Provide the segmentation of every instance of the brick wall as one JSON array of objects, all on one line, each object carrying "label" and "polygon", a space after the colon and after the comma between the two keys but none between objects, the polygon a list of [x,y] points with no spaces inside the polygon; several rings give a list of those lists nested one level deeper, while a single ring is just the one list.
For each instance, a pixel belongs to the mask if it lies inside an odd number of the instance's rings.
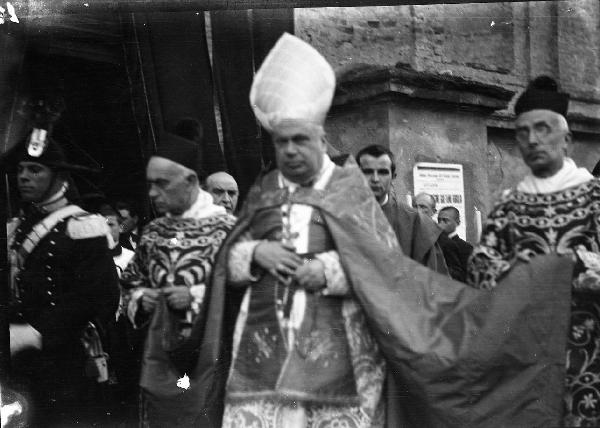
[{"label": "brick wall", "polygon": [[[486,83],[501,84],[514,89],[521,89],[531,77],[544,73],[556,78],[576,97],[600,103],[600,3],[596,0],[569,0],[557,2],[463,4],[299,9],[295,11],[296,34],[320,50],[336,68],[363,63],[382,65],[409,64],[416,70],[433,71],[471,78]],[[597,111],[589,111],[590,115],[600,118]]]},{"label": "brick wall", "polygon": [[[497,86],[519,93],[531,78],[541,74],[553,76],[571,95],[570,118],[576,141],[571,154],[577,163],[591,169],[600,157],[600,3],[596,0],[568,0],[559,2],[503,3],[380,7],[296,9],[295,14],[295,33],[322,52],[341,76],[367,65],[371,67],[407,67],[422,75],[440,75],[463,79],[474,84]],[[528,171],[515,146],[510,103],[505,111],[494,114],[489,110],[465,101],[464,96],[442,102],[446,89],[440,90],[438,99],[420,99],[410,89],[401,96],[392,95],[391,90],[371,88],[372,94],[356,85],[354,101],[346,105],[337,98],[327,128],[332,144],[340,151],[354,153],[367,144],[376,143],[389,146],[397,157],[399,172],[394,184],[399,195],[412,192],[412,167],[419,161],[461,163],[464,167],[467,223],[473,224],[472,214],[475,207],[488,213],[499,190],[515,185]],[[472,225],[467,231],[470,241],[477,241]],[[393,77],[388,86],[394,87]]]}]

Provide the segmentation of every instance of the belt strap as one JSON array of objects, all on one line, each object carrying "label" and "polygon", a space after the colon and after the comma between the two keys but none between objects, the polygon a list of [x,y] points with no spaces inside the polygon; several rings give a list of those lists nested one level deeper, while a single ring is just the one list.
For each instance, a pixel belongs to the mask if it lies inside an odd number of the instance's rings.
[{"label": "belt strap", "polygon": [[61,221],[76,214],[85,213],[85,211],[76,205],[68,205],[55,211],[46,217],[34,226],[31,231],[24,239],[17,251],[19,259],[19,265],[23,266],[27,257],[36,247],[43,238]]}]

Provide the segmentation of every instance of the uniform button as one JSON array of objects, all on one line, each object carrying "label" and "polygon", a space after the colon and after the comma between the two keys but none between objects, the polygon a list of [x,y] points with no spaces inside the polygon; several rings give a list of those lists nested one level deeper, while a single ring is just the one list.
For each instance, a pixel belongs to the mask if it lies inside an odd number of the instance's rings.
[{"label": "uniform button", "polygon": [[55,245],[55,241],[53,240],[51,240],[50,243],[51,245]]},{"label": "uniform button", "polygon": [[52,296],[52,291],[48,290],[47,293],[49,296]]},{"label": "uniform button", "polygon": [[49,257],[53,257],[53,253],[49,252],[48,255]]},{"label": "uniform button", "polygon": [[52,282],[52,277],[47,277],[47,280],[50,282]]},{"label": "uniform button", "polygon": [[49,265],[44,266],[47,268],[45,269],[51,269],[51,266]]},{"label": "uniform button", "polygon": [[55,306],[56,304],[56,303],[52,301],[51,303],[50,301],[50,305],[52,306]]}]

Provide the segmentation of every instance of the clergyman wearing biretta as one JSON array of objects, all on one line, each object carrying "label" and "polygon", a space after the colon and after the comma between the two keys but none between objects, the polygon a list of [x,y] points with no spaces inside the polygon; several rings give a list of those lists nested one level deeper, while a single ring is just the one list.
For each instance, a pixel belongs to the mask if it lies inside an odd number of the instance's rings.
[{"label": "clergyman wearing biretta", "polygon": [[213,387],[214,376],[218,376],[217,362],[212,353],[220,348],[220,325],[213,327],[214,311],[221,313],[219,305],[222,301],[211,289],[211,278],[214,259],[235,221],[234,217],[226,213],[225,208],[215,205],[211,195],[200,188],[195,168],[197,147],[192,142],[171,134],[163,134],[160,139],[160,146],[148,163],[146,175],[149,186],[149,198],[161,216],[152,221],[145,227],[133,259],[123,274],[121,280],[124,290],[128,316],[135,327],[148,329],[144,350],[140,383],[142,390],[142,424],[146,427],[196,426],[209,427],[218,426],[220,398]]},{"label": "clergyman wearing biretta", "polygon": [[600,238],[599,230],[600,206],[600,183],[586,168],[579,168],[567,154],[572,139],[566,118],[570,95],[559,91],[557,83],[548,77],[542,76],[533,80],[515,104],[516,122],[516,140],[524,161],[531,171],[515,188],[505,191],[488,217],[483,230],[481,242],[474,250],[469,268],[469,282],[476,287],[486,289],[500,289],[502,285],[499,281],[509,273],[519,261],[528,261],[545,254],[556,254],[571,259],[576,263],[573,275],[566,284],[573,286],[570,302],[570,327],[563,333],[568,336],[564,358],[566,373],[563,395],[564,407],[560,409],[564,414],[564,426],[599,426],[600,414],[597,404],[600,400]]}]

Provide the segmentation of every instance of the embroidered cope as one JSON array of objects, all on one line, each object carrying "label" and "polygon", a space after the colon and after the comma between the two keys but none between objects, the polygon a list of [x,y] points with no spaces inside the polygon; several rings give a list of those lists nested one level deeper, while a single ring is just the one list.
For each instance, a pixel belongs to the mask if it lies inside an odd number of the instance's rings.
[{"label": "embroidered cope", "polygon": [[572,258],[576,263],[572,280],[571,316],[566,355],[565,406],[565,426],[600,426],[600,420],[600,218],[600,180],[594,179],[579,185],[551,193],[535,194],[515,190],[504,194],[499,203],[489,216],[483,231],[481,242],[474,250],[469,263],[468,282],[478,288],[491,289],[495,287],[498,280],[512,268],[518,260],[528,260],[539,254],[558,254]]},{"label": "embroidered cope", "polygon": [[[121,281],[125,292],[124,297],[127,314],[136,327],[148,326],[140,382],[143,393],[142,409],[144,426],[204,426],[203,415],[207,411],[200,403],[206,387],[201,376],[195,366],[198,356],[186,349],[186,344],[200,339],[195,327],[203,325],[209,304],[211,289],[210,281],[215,257],[235,222],[235,217],[224,213],[200,218],[162,217],[153,221],[145,227],[134,257],[122,275]],[[189,310],[175,310],[170,308],[161,294],[152,314],[147,314],[137,306],[145,288],[159,289],[171,286],[188,286],[193,299]],[[185,373],[189,376],[190,386],[182,395],[182,389],[178,387],[178,381]],[[195,344],[190,348],[197,349]]]},{"label": "embroidered cope", "polygon": [[194,311],[197,315],[202,304],[203,288],[211,273],[215,255],[235,222],[234,216],[224,214],[201,219],[162,217],[148,224],[144,230],[134,257],[123,274],[121,281],[127,292],[128,312],[131,322],[138,326],[148,320],[138,312],[138,300],[141,295],[138,291],[140,287],[159,288],[175,285],[185,285],[191,288],[191,292],[195,302],[199,305]]}]

